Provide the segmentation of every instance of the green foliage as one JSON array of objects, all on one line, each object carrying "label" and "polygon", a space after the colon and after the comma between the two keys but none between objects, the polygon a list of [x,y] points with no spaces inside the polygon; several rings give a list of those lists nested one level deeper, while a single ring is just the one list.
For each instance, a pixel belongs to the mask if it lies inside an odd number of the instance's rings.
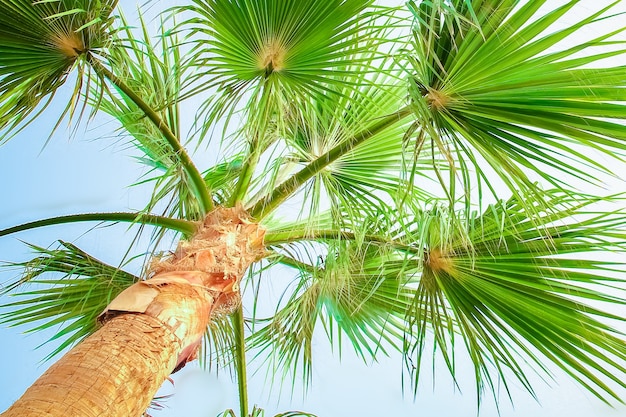
[{"label": "green foliage", "polygon": [[612,31],[605,30],[598,36],[564,47],[564,43],[589,26],[607,20],[607,13],[617,2],[565,28],[555,29],[555,24],[579,1],[571,1],[555,10],[538,12],[546,0],[526,2],[515,8],[516,0],[498,2],[473,2],[475,11],[463,2],[455,1],[462,18],[422,1],[419,8],[413,8],[416,18],[412,44],[407,57],[411,103],[420,139],[443,155],[458,174],[441,181],[451,198],[456,198],[455,185],[460,179],[462,195],[469,201],[471,188],[486,185],[496,194],[490,175],[496,174],[517,195],[537,194],[536,177],[558,188],[568,188],[568,182],[575,177],[595,184],[598,172],[608,171],[607,165],[583,152],[584,147],[597,150],[620,160],[624,154],[626,134],[623,105],[626,100],[623,89],[614,87],[624,83],[626,72],[622,66],[613,67],[604,65],[603,60],[624,54],[623,42],[614,37],[626,29],[622,26]]},{"label": "green foliage", "polygon": [[[136,35],[125,19],[121,19],[123,30],[118,31],[115,46],[108,55],[108,61],[113,71],[124,79],[129,89],[140,96],[145,103],[156,111],[159,119],[177,139],[181,137],[180,118],[180,101],[185,81],[185,66],[176,35],[162,27],[157,42],[153,42],[143,19],[140,15],[140,38]],[[172,147],[162,132],[162,128],[146,117],[143,111],[134,100],[122,91],[99,98],[101,109],[115,118],[121,125],[121,133],[130,136],[132,142],[143,155],[137,159],[153,169],[147,175],[156,174],[156,176],[144,179],[140,182],[154,181],[155,185],[154,195],[144,210],[151,213],[159,203],[164,203],[163,214],[174,217],[198,220],[202,218],[204,213],[200,204],[201,198],[196,194],[177,150]]]},{"label": "green foliage", "polygon": [[[7,266],[24,270],[22,278],[3,289],[2,294],[18,297],[18,301],[8,302],[2,306],[9,309],[0,314],[0,323],[14,326],[27,324],[32,327],[27,331],[34,332],[53,327],[60,328],[48,341],[62,340],[49,357],[78,342],[95,331],[97,327],[97,317],[111,301],[124,289],[136,282],[139,278],[117,267],[106,264],[89,255],[71,243],[60,241],[58,249],[50,249],[29,245],[38,255],[29,261],[20,263],[12,263]],[[29,290],[23,288],[27,284],[35,288]]]},{"label": "green foliage", "polygon": [[[311,259],[302,260],[292,258],[288,255],[279,255],[278,260],[283,264],[295,268],[298,272],[294,288],[284,295],[283,305],[266,324],[251,336],[251,346],[260,350],[260,355],[267,357],[270,369],[284,369],[284,374],[273,374],[284,378],[286,371],[301,374],[308,383],[310,378],[312,355],[311,347],[316,323],[322,324],[327,337],[334,345],[341,346],[342,337],[347,337],[356,353],[365,359],[374,358],[378,354],[386,354],[386,345],[401,350],[405,327],[404,321],[406,313],[410,308],[412,295],[409,285],[410,276],[406,262],[390,247],[374,243],[360,244],[352,240],[344,240],[335,234],[335,239],[329,238],[324,255],[319,255],[314,265]],[[294,248],[283,248],[284,252],[291,254],[308,253],[301,246],[299,251]],[[309,252],[306,258],[313,258]]]},{"label": "green foliage", "polygon": [[[0,5],[3,11],[0,17],[0,142],[30,123],[50,104],[56,91],[68,78],[76,80],[68,103],[62,112],[59,121],[66,115],[73,116],[80,100],[81,92],[89,90],[90,70],[84,61],[85,54],[97,51],[108,44],[112,21],[110,16],[118,0],[61,0],[55,1],[3,0]],[[70,78],[69,74],[73,69],[76,74]]]},{"label": "green foliage", "polygon": [[[128,222],[154,226],[156,237],[171,229],[189,238],[205,215],[216,206],[242,206],[266,229],[266,256],[251,267],[246,282],[253,293],[253,312],[266,301],[261,276],[279,266],[292,272],[292,280],[272,307],[270,317],[244,317],[242,306],[233,317],[216,316],[207,330],[203,363],[231,367],[239,377],[242,415],[261,416],[261,408],[248,409],[246,393],[246,349],[271,370],[278,383],[296,377],[310,383],[314,341],[320,337],[341,351],[346,344],[366,361],[398,350],[404,357],[416,392],[427,359],[443,360],[456,383],[458,354],[473,365],[479,403],[484,393],[515,382],[534,394],[528,375],[531,369],[547,376],[556,367],[601,400],[613,403],[623,398],[626,356],[625,336],[611,325],[625,321],[608,310],[625,304],[623,263],[601,259],[605,251],[624,257],[626,216],[622,197],[585,194],[569,185],[572,179],[600,186],[602,174],[614,175],[601,158],[614,160],[623,170],[626,68],[606,60],[624,57],[623,23],[616,30],[604,28],[616,3],[564,27],[563,20],[580,1],[571,1],[551,10],[546,1],[410,0],[405,9],[381,7],[368,0],[196,0],[167,13],[158,17],[155,35],[141,16],[135,29],[112,12],[116,1],[0,1],[0,130],[3,139],[35,120],[67,80],[76,81],[63,115],[84,116],[76,111],[79,101],[110,118],[148,172],[133,182],[155,186],[139,213],[101,213],[54,217],[0,230],[0,236],[49,225],[80,221]],[[56,353],[95,330],[95,318],[111,298],[139,278],[100,261],[63,241],[57,250],[33,246],[33,260],[9,265],[26,271],[4,290],[20,297],[4,303],[0,322],[28,326],[34,331],[54,326],[59,329],[52,339],[64,339]],[[201,169],[197,164],[205,144],[211,157]],[[154,238],[144,252],[154,254],[161,239]],[[185,126],[188,108],[198,115]],[[282,417],[310,414],[289,412]]]},{"label": "green foliage", "polygon": [[450,371],[454,375],[455,339],[460,336],[474,366],[479,395],[486,388],[495,392],[494,372],[500,376],[508,392],[507,377],[511,374],[532,393],[521,359],[536,364],[535,369],[543,369],[542,360],[549,359],[599,398],[620,400],[620,396],[601,379],[600,374],[623,388],[625,382],[618,376],[626,371],[626,357],[622,333],[608,325],[606,319],[621,321],[621,317],[603,311],[599,305],[626,304],[626,293],[619,286],[620,262],[600,260],[600,253],[624,251],[624,231],[618,229],[626,220],[624,209],[614,212],[596,212],[589,206],[600,199],[585,195],[572,196],[558,192],[551,192],[547,203],[551,210],[541,212],[545,225],[538,228],[529,217],[523,205],[515,199],[489,206],[483,214],[466,220],[463,230],[458,230],[446,210],[435,210],[424,213],[420,227],[425,230],[423,243],[425,248],[420,282],[415,294],[410,323],[411,344],[408,353],[416,359],[412,361],[416,381],[419,376],[428,332],[433,334],[433,348],[442,355]]},{"label": "green foliage", "polygon": [[[351,224],[341,221],[342,231],[334,230],[332,217],[320,218],[311,225],[303,222],[272,226],[266,240],[280,252],[279,262],[299,269],[297,284],[273,319],[252,337],[252,345],[273,351],[272,370],[278,365],[296,372],[303,363],[304,376],[310,371],[310,349],[314,325],[321,321],[333,343],[333,325],[348,338],[356,351],[366,358],[385,351],[385,345],[391,345],[404,352],[417,389],[424,354],[431,348],[442,355],[453,377],[455,373],[455,340],[460,337],[474,366],[479,395],[486,389],[495,391],[494,371],[504,383],[512,376],[532,392],[523,366],[530,361],[543,370],[542,360],[549,359],[600,398],[620,398],[597,374],[601,374],[623,387],[619,375],[626,371],[622,334],[605,323],[607,319],[621,321],[620,317],[602,311],[597,304],[622,304],[626,302],[618,261],[600,261],[599,253],[624,251],[624,232],[618,228],[626,221],[625,212],[597,212],[588,206],[604,200],[593,196],[547,192],[548,211],[541,212],[545,225],[537,226],[517,199],[490,205],[484,213],[459,222],[462,213],[452,215],[447,209],[437,208],[416,213],[410,223],[391,226],[395,220],[386,213]],[[324,263],[315,262],[316,251],[301,246],[301,240],[326,243]]]},{"label": "green foliage", "polygon": [[[327,201],[337,210],[347,210],[375,212],[378,208],[390,204],[384,200],[400,201],[410,189],[414,199],[424,198],[426,193],[417,187],[412,188],[408,180],[403,175],[407,163],[412,159],[404,135],[409,125],[408,120],[395,119],[384,129],[377,131],[372,130],[375,121],[401,109],[405,98],[405,89],[395,73],[368,77],[364,74],[347,78],[349,86],[300,101],[283,117],[283,132],[279,140],[285,145],[283,155],[273,158],[275,178],[269,181],[265,178],[261,178],[260,188],[253,200],[265,194],[272,194],[277,183],[300,170],[310,169],[309,179],[300,185],[306,193],[301,210],[304,216],[312,216],[318,213],[321,206]],[[360,132],[368,132],[367,138],[352,148],[350,152],[343,152],[333,161],[326,157],[329,153],[347,143]],[[429,160],[420,160],[416,167],[427,171]],[[311,169],[311,163],[317,160],[326,160],[324,165]],[[426,178],[428,172],[421,171],[417,175]],[[373,66],[375,57],[370,55],[370,62]],[[288,198],[287,193],[277,198]],[[358,90],[351,86],[361,84]]]},{"label": "green foliage", "polygon": [[342,75],[366,68],[359,61],[358,54],[368,51],[379,30],[373,22],[380,16],[366,9],[373,0],[324,1],[306,0],[296,2],[281,0],[266,2],[252,2],[237,0],[194,0],[192,6],[180,8],[194,13],[183,27],[201,37],[194,37],[194,47],[197,51],[196,61],[203,90],[215,91],[204,107],[207,118],[205,126],[222,117],[229,119],[240,101],[250,97],[246,105],[251,111],[249,115],[264,115],[259,119],[252,117],[245,123],[255,123],[261,129],[276,108],[289,108],[292,100],[303,96],[325,92],[329,87],[343,83]]}]

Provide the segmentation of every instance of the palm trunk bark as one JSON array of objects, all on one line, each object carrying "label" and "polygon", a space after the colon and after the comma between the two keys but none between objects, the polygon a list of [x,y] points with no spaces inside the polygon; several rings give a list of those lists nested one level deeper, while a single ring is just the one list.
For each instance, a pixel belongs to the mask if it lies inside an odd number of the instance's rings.
[{"label": "palm trunk bark", "polygon": [[209,214],[192,240],[181,242],[173,256],[155,262],[150,273],[151,278],[133,285],[121,293],[107,308],[102,316],[103,326],[50,367],[1,417],[41,417],[138,417],[145,411],[156,392],[171,372],[194,358],[212,314],[228,312],[239,300],[238,283],[249,265],[263,255],[263,230],[247,220],[245,213],[239,208],[226,209],[220,208]]},{"label": "palm trunk bark", "polygon": [[176,365],[181,343],[173,333],[154,318],[138,314],[123,314],[112,319],[103,327],[69,352],[49,369],[4,413],[2,417],[69,416],[95,417],[112,416],[139,416],[147,409],[154,394]]}]

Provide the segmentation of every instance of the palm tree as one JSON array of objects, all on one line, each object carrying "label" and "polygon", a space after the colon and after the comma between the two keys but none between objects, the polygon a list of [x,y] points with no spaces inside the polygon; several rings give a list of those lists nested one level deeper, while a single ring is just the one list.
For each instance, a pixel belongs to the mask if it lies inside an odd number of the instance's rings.
[{"label": "palm tree", "polygon": [[[604,252],[626,253],[623,198],[600,191],[602,176],[616,175],[601,158],[622,162],[626,145],[626,67],[606,62],[625,53],[617,37],[626,27],[613,28],[616,1],[565,27],[559,24],[579,0],[555,6],[544,0],[411,0],[402,8],[375,5],[372,0],[193,0],[159,16],[160,31],[153,35],[141,13],[135,28],[128,24],[115,0],[0,0],[0,126],[3,142],[59,107],[59,124],[105,117],[116,122],[116,133],[127,141],[148,172],[137,182],[153,189],[144,209],[134,212],[99,212],[53,217],[2,229],[0,236],[46,226],[78,222],[127,223],[152,232],[146,248],[129,247],[127,258],[145,257],[144,267],[133,271],[105,263],[70,242],[60,241],[56,247],[31,246],[33,259],[12,263],[24,273],[6,286],[2,323],[40,329],[56,327],[54,356],[71,346],[2,416],[141,416],[168,375],[203,353],[204,360],[234,367],[238,380],[241,416],[261,414],[247,405],[246,353],[252,352],[278,375],[311,381],[312,337],[325,337],[335,346],[347,341],[365,360],[396,350],[403,355],[412,386],[416,391],[428,352],[445,363],[454,379],[458,353],[473,365],[478,396],[515,383],[533,393],[528,372],[547,373],[555,365],[603,402],[620,402],[626,387],[626,338],[616,327],[624,318],[610,309],[625,304],[622,264],[601,258]],[[278,267],[294,276],[268,318],[254,313],[265,300],[258,288],[267,271]],[[251,305],[241,303],[242,287],[251,294]],[[586,193],[569,184],[576,181],[595,191]],[[191,109],[198,111],[189,127],[184,124]],[[60,107],[56,93],[70,96]]]}]

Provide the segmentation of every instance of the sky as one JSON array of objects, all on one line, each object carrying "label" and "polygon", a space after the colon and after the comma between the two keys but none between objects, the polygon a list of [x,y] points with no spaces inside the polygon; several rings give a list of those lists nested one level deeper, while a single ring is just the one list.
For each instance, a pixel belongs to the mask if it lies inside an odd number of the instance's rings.
[{"label": "sky", "polygon": [[[144,171],[135,164],[123,142],[110,135],[112,124],[98,117],[88,128],[81,127],[73,137],[62,127],[44,148],[52,119],[46,118],[25,130],[0,148],[0,229],[24,222],[57,215],[97,211],[125,211],[142,209],[146,199],[146,188],[129,187]],[[283,388],[269,384],[262,368],[250,381],[250,403],[267,409],[267,416],[290,410],[308,411],[322,417],[396,415],[452,417],[477,415],[476,401],[469,362],[460,360],[458,365],[462,391],[456,389],[440,363],[435,362],[436,380],[426,375],[416,398],[402,386],[402,360],[400,356],[381,357],[377,363],[364,363],[346,348],[340,358],[321,337],[314,342],[313,382],[304,396],[302,386],[296,385],[293,394],[288,381]],[[509,402],[505,392],[500,393],[500,415],[504,417],[589,417],[614,417],[626,415],[626,406],[608,407],[557,371],[556,380],[548,385],[538,376],[530,378],[536,382],[538,402],[521,388],[513,385],[514,406]],[[237,408],[236,388],[227,372],[204,372],[193,362],[174,376],[174,386],[166,382],[161,394],[175,394],[165,401],[166,409],[150,411],[154,417],[210,417],[227,408]],[[0,238],[0,261],[26,260],[29,253],[23,242],[49,247],[59,238],[73,243],[113,265],[124,255],[125,243],[134,235],[124,224],[90,231],[92,224],[75,224],[45,228]],[[37,347],[51,336],[51,332],[23,335],[24,328],[3,328],[0,333],[0,410],[6,409],[52,362],[41,362],[53,346]],[[592,6],[610,3],[604,0],[582,0],[576,14],[567,17],[573,21],[584,16]],[[498,413],[493,401],[486,395],[480,416],[495,417]],[[0,284],[16,276],[16,271],[0,270]],[[613,192],[626,191],[626,184],[617,181],[610,186]],[[121,0],[122,6],[130,12],[135,1]],[[259,366],[253,361],[252,370]]]}]

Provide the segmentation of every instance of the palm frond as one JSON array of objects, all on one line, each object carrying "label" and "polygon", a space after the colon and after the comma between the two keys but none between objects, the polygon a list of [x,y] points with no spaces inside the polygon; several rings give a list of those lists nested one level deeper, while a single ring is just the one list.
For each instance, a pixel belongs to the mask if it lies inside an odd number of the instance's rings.
[{"label": "palm frond", "polygon": [[283,112],[291,107],[291,101],[312,94],[323,93],[330,87],[340,85],[345,74],[371,70],[359,55],[377,48],[374,44],[385,43],[384,37],[379,35],[383,25],[375,23],[380,17],[393,15],[392,10],[372,12],[372,0],[335,0],[324,2],[309,0],[294,2],[283,0],[260,2],[245,0],[194,0],[193,5],[181,8],[194,14],[183,26],[194,34],[203,36],[196,44],[200,89],[209,90],[214,94],[203,110],[207,117],[203,121],[205,129],[219,119],[229,120],[238,109],[248,108],[253,115],[247,123],[255,123],[254,133],[262,133],[274,111]]},{"label": "palm frond", "polygon": [[626,78],[626,69],[622,66],[607,66],[605,59],[624,55],[623,42],[614,38],[626,28],[620,24],[617,29],[605,29],[601,35],[581,42],[574,39],[574,35],[609,18],[607,14],[617,2],[593,13],[565,28],[557,26],[561,20],[579,1],[571,1],[553,10],[538,12],[546,0],[526,2],[516,7],[517,1],[508,0],[500,2],[473,2],[475,19],[466,13],[466,21],[456,22],[453,18],[430,7],[424,2],[415,10],[416,18],[411,52],[406,58],[412,106],[420,126],[416,133],[424,135],[434,150],[445,156],[455,175],[440,180],[452,200],[456,200],[455,183],[460,182],[461,194],[469,207],[472,188],[486,186],[495,194],[496,183],[489,177],[495,173],[516,195],[539,194],[535,181],[540,178],[552,187],[569,188],[567,179],[579,178],[596,185],[598,172],[612,173],[609,167],[582,149],[593,150],[623,161],[626,133],[624,125],[626,96],[622,87]]},{"label": "palm frond", "polygon": [[[249,338],[249,348],[259,350],[254,359],[260,359],[269,369],[282,371],[272,373],[269,377],[272,384],[277,382],[282,383],[291,372],[293,376],[300,375],[305,384],[310,383],[311,373],[312,349],[312,339],[314,331],[320,312],[320,307],[318,303],[318,289],[311,286],[310,274],[303,269],[291,295],[285,294],[286,306],[275,313],[267,325],[256,331]],[[302,264],[295,262],[300,267],[313,268]]]},{"label": "palm frond", "polygon": [[455,341],[460,335],[474,368],[479,398],[485,389],[496,391],[495,374],[508,390],[507,380],[512,376],[533,393],[524,366],[528,361],[540,372],[550,373],[544,364],[546,360],[557,366],[601,400],[621,400],[611,386],[625,387],[626,347],[623,334],[610,326],[610,320],[622,320],[619,316],[607,312],[604,306],[623,305],[626,301],[623,285],[624,278],[617,262],[600,260],[599,253],[610,251],[624,254],[624,234],[616,230],[626,221],[625,212],[595,212],[590,205],[603,199],[580,195],[574,196],[555,191],[548,202],[551,210],[542,212],[546,226],[537,227],[526,211],[525,206],[515,199],[490,206],[482,215],[467,219],[467,230],[460,231],[449,211],[441,210],[425,213],[420,228],[425,246],[422,275],[417,290],[411,320],[412,341],[407,351],[417,383],[426,347],[427,332],[432,331],[433,348],[443,356],[453,376],[455,372]]},{"label": "palm frond", "polygon": [[[404,86],[398,78],[398,73],[392,62],[378,74],[358,73],[343,78],[344,85],[339,88],[331,87],[323,94],[316,94],[293,102],[293,106],[284,114],[281,131],[277,136],[281,153],[268,158],[273,164],[259,171],[253,182],[257,194],[250,198],[251,212],[258,217],[269,213],[281,202],[303,190],[306,196],[302,216],[313,216],[321,207],[319,202],[328,201],[336,211],[374,211],[378,208],[403,200],[410,194],[413,200],[429,197],[422,187],[430,166],[429,153],[424,151],[421,158],[412,159],[415,141],[403,134],[411,125],[410,119],[398,115],[405,107],[406,96]],[[378,55],[374,52],[367,55],[368,65],[374,65]]]},{"label": "palm frond", "polygon": [[[201,88],[212,90],[212,97],[201,110],[202,117],[196,117],[202,124],[199,140],[213,127],[216,120],[222,120],[226,129],[233,117],[244,122],[235,136],[237,152],[245,155],[241,174],[229,204],[246,201],[251,187],[258,186],[254,179],[271,177],[278,172],[280,164],[274,164],[274,169],[258,165],[267,154],[276,151],[272,146],[284,136],[286,119],[297,117],[294,113],[300,106],[309,105],[310,111],[327,105],[330,112],[336,111],[333,99],[318,100],[314,103],[306,103],[312,96],[341,96],[360,86],[364,76],[381,71],[381,67],[373,65],[373,60],[380,62],[385,54],[381,45],[391,43],[390,34],[394,27],[390,22],[400,22],[393,9],[372,8],[370,0],[333,1],[324,3],[309,1],[295,3],[282,0],[262,3],[235,0],[231,1],[196,1],[194,6],[189,7],[198,17],[190,20],[185,24],[194,34],[201,33],[207,37],[198,48],[197,63]],[[276,181],[262,181],[269,188]],[[229,16],[232,20],[226,22],[223,16]]]},{"label": "palm frond", "polygon": [[232,368],[234,359],[235,333],[231,321],[228,316],[221,314],[214,314],[208,326],[201,352],[200,359],[201,365],[207,370],[216,365],[220,368]]},{"label": "palm frond", "polygon": [[263,326],[251,335],[251,346],[259,350],[258,357],[263,357],[273,370],[283,369],[281,376],[302,376],[306,383],[310,381],[313,337],[320,338],[321,334],[315,331],[316,326],[321,325],[332,346],[342,348],[343,340],[347,340],[357,354],[365,360],[370,360],[380,354],[387,354],[387,348],[402,350],[406,323],[405,316],[412,304],[412,292],[410,283],[415,271],[392,246],[378,243],[364,243],[357,238],[347,239],[339,232],[334,237],[326,236],[323,246],[319,238],[310,237],[311,242],[318,240],[318,251],[309,250],[300,243],[281,245],[277,250],[284,254],[277,257],[279,263],[294,268],[298,273],[293,286],[286,289],[284,295],[284,305]]},{"label": "palm frond", "polygon": [[66,107],[62,110],[57,126],[66,115],[73,116],[79,104],[81,92],[90,90],[90,70],[84,58],[88,52],[96,52],[109,42],[112,12],[118,0],[102,0],[98,1],[82,0],[36,1],[28,0],[3,0],[0,4],[2,11],[0,18],[0,141],[5,140],[27,125],[50,105],[57,89],[69,79],[75,79],[73,91]]},{"label": "palm frond", "polygon": [[236,182],[240,176],[242,170],[244,157],[239,154],[226,161],[215,165],[204,172],[203,175],[209,189],[212,190],[215,200],[219,205],[226,206],[231,198],[236,187]]},{"label": "palm frond", "polygon": [[[24,269],[22,277],[4,288],[2,293],[17,297],[19,301],[5,302],[0,307],[6,311],[0,314],[0,323],[12,326],[24,325],[29,326],[28,333],[50,328],[59,329],[47,342],[63,340],[48,357],[49,359],[67,347],[75,344],[95,331],[97,326],[97,317],[111,301],[123,290],[139,280],[139,278],[118,268],[104,263],[86,253],[71,243],[60,241],[58,249],[48,249],[33,245],[28,245],[38,255],[29,261],[9,264],[6,266]],[[25,285],[32,285],[34,289],[25,289]]]},{"label": "palm frond", "polygon": [[[329,201],[333,210],[345,213],[364,211],[373,212],[399,201],[408,190],[413,191],[413,199],[426,198],[427,194],[419,187],[410,184],[411,179],[406,176],[407,166],[412,159],[408,150],[413,148],[403,140],[403,133],[408,128],[409,120],[405,119],[374,134],[366,141],[354,147],[318,172],[303,186],[309,190],[305,205],[315,201]],[[339,145],[346,142],[359,131],[367,130],[371,123],[401,108],[405,99],[404,90],[393,78],[382,76],[362,82],[363,86],[357,90],[338,93],[343,97],[339,100],[331,93],[316,97],[295,107],[290,118],[285,123],[285,142],[292,151],[285,158],[286,163],[279,175],[284,176],[290,171],[301,169]],[[424,178],[428,175],[429,160],[419,159],[414,168],[422,168],[416,176]],[[315,208],[311,207],[307,211],[308,215],[315,214]]]}]

